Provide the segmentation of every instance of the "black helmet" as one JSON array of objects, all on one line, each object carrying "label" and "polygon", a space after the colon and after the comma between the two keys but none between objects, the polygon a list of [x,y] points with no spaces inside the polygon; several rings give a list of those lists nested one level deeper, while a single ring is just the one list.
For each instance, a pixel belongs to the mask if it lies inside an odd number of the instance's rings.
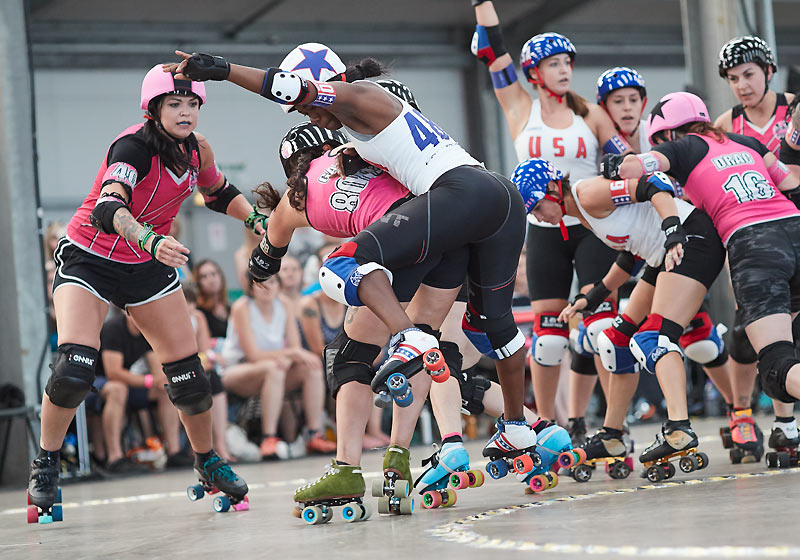
[{"label": "black helmet", "polygon": [[339,130],[330,130],[314,125],[309,122],[303,122],[292,127],[283,137],[280,144],[279,155],[287,177],[289,176],[289,171],[287,165],[287,161],[295,154],[305,149],[321,146],[325,144],[329,144],[333,147],[347,143],[349,139],[345,133]]},{"label": "black helmet", "polygon": [[391,79],[381,79],[374,82],[381,86],[395,96],[406,102],[419,112],[420,109],[413,93],[408,86],[397,80]]},{"label": "black helmet", "polygon": [[744,36],[735,38],[727,42],[720,51],[719,56],[719,73],[721,77],[726,78],[728,70],[736,66],[749,62],[755,62],[766,71],[767,67],[771,67],[774,73],[777,69],[772,51],[766,41],[756,36]]}]

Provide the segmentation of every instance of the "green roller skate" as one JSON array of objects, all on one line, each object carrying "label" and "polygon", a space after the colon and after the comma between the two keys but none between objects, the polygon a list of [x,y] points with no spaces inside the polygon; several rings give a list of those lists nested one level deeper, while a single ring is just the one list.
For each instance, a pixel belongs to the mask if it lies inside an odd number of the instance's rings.
[{"label": "green roller skate", "polygon": [[398,445],[390,445],[385,452],[383,466],[384,478],[372,481],[372,496],[378,498],[378,513],[386,514],[390,513],[403,515],[412,513],[414,508],[414,499],[410,498],[411,486],[410,451]]},{"label": "green roller skate", "polygon": [[367,503],[363,501],[365,490],[365,484],[360,466],[340,465],[333,459],[321,477],[314,481],[297,489],[294,495],[294,500],[297,504],[292,514],[301,518],[308,524],[313,525],[326,523],[333,518],[333,506],[344,506],[342,510],[342,516],[346,522],[364,521],[370,517],[371,509]]}]

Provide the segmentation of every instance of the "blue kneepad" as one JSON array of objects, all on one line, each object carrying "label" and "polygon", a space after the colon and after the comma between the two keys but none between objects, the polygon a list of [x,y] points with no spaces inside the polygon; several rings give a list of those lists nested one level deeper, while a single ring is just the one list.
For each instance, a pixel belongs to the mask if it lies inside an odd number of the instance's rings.
[{"label": "blue kneepad", "polygon": [[358,271],[358,265],[352,256],[335,256],[327,259],[320,268],[319,277],[321,287],[325,294],[335,300],[345,305],[352,306],[362,306],[363,304],[358,297],[357,292],[362,276]]}]

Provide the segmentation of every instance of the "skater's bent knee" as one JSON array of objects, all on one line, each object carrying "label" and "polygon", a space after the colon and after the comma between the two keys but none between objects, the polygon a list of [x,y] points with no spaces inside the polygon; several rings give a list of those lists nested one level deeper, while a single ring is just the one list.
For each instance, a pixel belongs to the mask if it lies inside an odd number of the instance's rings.
[{"label": "skater's bent knee", "polygon": [[200,414],[210,409],[212,405],[211,387],[208,375],[204,370],[197,354],[196,353],[186,358],[173,362],[161,364],[166,375],[168,384],[167,391],[171,401],[183,414],[194,415]]},{"label": "skater's bent knee", "polygon": [[511,356],[524,346],[525,338],[515,323],[511,311],[498,318],[482,318],[480,314],[468,308],[462,322],[462,329],[469,340],[481,353],[494,359],[504,359]]},{"label": "skater's bent knee", "polygon": [[800,362],[800,355],[792,342],[786,341],[778,341],[764,347],[758,354],[758,363],[757,367],[760,380],[765,393],[772,398],[791,404],[797,400],[794,396],[788,393],[786,389],[786,380],[789,370]]},{"label": "skater's bent knee", "polygon": [[76,408],[94,387],[95,371],[96,363],[99,355],[98,350],[84,345],[67,343],[58,346],[58,358],[55,364],[51,366],[52,373],[44,390],[54,405],[65,408]]},{"label": "skater's bent knee", "polygon": [[390,285],[392,281],[392,272],[376,262],[367,262],[359,265],[354,256],[358,246],[355,242],[347,242],[328,256],[319,271],[319,279],[322,290],[329,297],[345,305],[354,306],[363,306],[358,294],[358,288],[363,277],[374,271],[382,271],[387,275]]},{"label": "skater's bent knee", "polygon": [[340,388],[347,383],[354,382],[369,385],[374,375],[373,363],[382,349],[375,345],[365,343],[354,340],[349,337],[342,331],[333,341],[326,346],[323,354],[324,360],[325,374],[329,389],[335,399]]}]

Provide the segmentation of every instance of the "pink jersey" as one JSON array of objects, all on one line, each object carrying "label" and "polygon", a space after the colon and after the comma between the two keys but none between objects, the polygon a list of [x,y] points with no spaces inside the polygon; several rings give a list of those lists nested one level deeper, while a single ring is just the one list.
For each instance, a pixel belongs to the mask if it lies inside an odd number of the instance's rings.
[{"label": "pink jersey", "polygon": [[781,141],[784,137],[791,115],[788,114],[788,106],[786,98],[783,93],[777,93],[776,105],[773,116],[763,128],[758,128],[747,119],[742,105],[735,106],[732,110],[732,132],[754,138],[758,140],[763,144],[777,157],[780,149],[780,145]]},{"label": "pink jersey", "polygon": [[[179,178],[161,163],[159,156],[147,148],[142,140],[133,145],[137,161],[149,161],[149,168],[146,173],[137,175],[135,161],[125,161],[109,164],[109,157],[115,144],[126,136],[141,136],[140,132],[145,123],[139,123],[128,128],[118,135],[108,152],[98,172],[91,191],[71,219],[67,227],[67,235],[70,240],[97,255],[121,263],[142,263],[151,259],[150,255],[139,249],[136,243],[132,243],[118,235],[105,234],[94,228],[90,223],[89,217],[95,205],[104,182],[108,182],[108,169],[114,165],[121,165],[120,183],[129,184],[123,173],[133,178],[132,197],[129,205],[132,215],[138,222],[151,224],[157,234],[167,235],[172,221],[176,215],[183,200],[190,196],[198,183],[196,170],[188,170]],[[187,143],[192,150],[191,165],[196,169],[200,165],[199,154],[196,141],[192,135]],[[112,168],[111,177],[115,176]]]},{"label": "pink jersey", "polygon": [[766,168],[762,155],[755,148],[737,140],[737,135],[732,135],[721,143],[707,137],[693,134],[686,136],[700,138],[708,147],[708,152],[693,168],[683,186],[694,204],[710,216],[725,246],[733,233],[746,226],[800,215],[794,204],[776,188]]},{"label": "pink jersey", "polygon": [[409,191],[388,173],[373,166],[368,166],[345,178],[339,177],[336,164],[336,157],[327,152],[312,162],[306,175],[308,183],[306,199],[306,216],[311,227],[327,235],[342,238],[354,236],[386,213],[393,204],[409,195]]}]

